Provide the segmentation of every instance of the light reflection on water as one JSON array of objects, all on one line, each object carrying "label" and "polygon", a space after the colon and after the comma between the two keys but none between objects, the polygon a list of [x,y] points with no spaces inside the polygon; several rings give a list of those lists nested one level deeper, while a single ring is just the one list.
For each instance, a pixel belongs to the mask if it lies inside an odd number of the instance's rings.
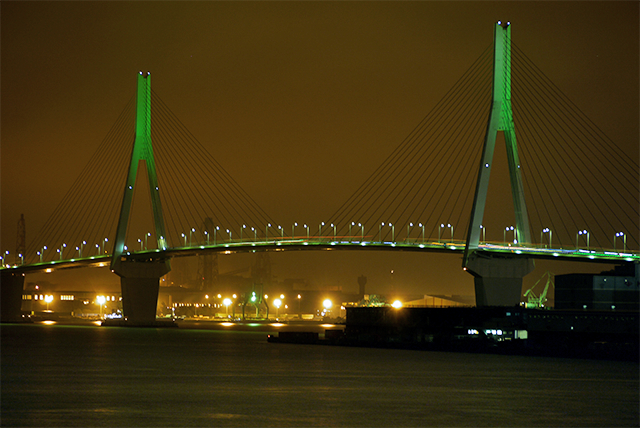
[{"label": "light reflection on water", "polygon": [[394,426],[638,426],[638,367],[634,363],[488,355],[266,343],[268,332],[305,328],[288,324],[277,328],[265,324],[222,326],[217,330],[205,329],[202,324],[191,324],[199,329],[147,329],[56,325],[2,325],[2,426]]}]

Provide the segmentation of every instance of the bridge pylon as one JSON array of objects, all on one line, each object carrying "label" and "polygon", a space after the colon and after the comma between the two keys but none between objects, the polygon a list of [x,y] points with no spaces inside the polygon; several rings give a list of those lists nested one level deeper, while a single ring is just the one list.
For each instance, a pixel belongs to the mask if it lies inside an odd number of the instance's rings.
[{"label": "bridge pylon", "polygon": [[478,251],[481,230],[496,139],[498,131],[503,131],[506,147],[516,226],[514,244],[531,242],[529,221],[526,206],[514,126],[511,99],[511,23],[498,21],[494,28],[494,50],[493,83],[491,108],[486,131],[468,232],[462,266],[475,277],[476,299],[476,306],[506,306],[517,305],[520,300],[523,277],[532,271],[534,267],[533,260],[524,258],[500,257],[484,255]]},{"label": "bridge pylon", "polygon": [[130,260],[125,255],[125,241],[139,166],[146,167],[158,249],[167,249],[166,236],[151,137],[151,82],[150,73],[139,72],[137,83],[135,136],[116,234],[111,262],[111,270],[121,277],[123,312],[128,321],[146,323],[155,321],[160,278],[171,270],[168,258],[151,256],[143,260],[138,259]]},{"label": "bridge pylon", "polygon": [[22,321],[22,315],[21,311],[22,297],[24,286],[25,274],[21,272],[16,272],[12,269],[4,269],[0,271],[0,322],[7,323]]}]

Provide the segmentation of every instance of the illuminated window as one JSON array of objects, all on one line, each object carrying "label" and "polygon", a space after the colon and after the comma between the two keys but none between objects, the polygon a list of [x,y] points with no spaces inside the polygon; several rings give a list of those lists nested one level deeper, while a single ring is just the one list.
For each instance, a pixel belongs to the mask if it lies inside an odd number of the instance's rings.
[{"label": "illuminated window", "polygon": [[25,295],[23,295],[23,300],[31,300],[32,298],[33,297],[29,294]]},{"label": "illuminated window", "polygon": [[74,301],[74,295],[60,295],[60,300]]}]

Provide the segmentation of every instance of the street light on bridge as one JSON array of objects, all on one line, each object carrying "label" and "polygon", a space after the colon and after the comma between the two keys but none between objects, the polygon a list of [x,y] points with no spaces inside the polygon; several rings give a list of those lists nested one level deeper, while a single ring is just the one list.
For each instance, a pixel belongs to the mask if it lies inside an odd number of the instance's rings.
[{"label": "street light on bridge", "polygon": [[295,227],[297,226],[297,222],[294,222],[292,226],[292,240],[295,236]]},{"label": "street light on bridge", "polygon": [[507,226],[503,232],[504,245],[505,244],[506,246],[506,233],[509,231],[513,231],[514,235],[513,243],[517,243],[517,232],[512,225],[508,227]]},{"label": "street light on bridge", "polygon": [[324,224],[326,223],[322,222],[319,225],[319,232],[318,236],[320,240],[322,237],[322,226],[326,225]]},{"label": "street light on bridge", "polygon": [[243,230],[247,227],[245,226],[247,225],[243,224],[240,230],[240,242],[244,241],[243,240]]},{"label": "street light on bridge", "polygon": [[268,223],[265,228],[265,244],[268,240],[268,229],[272,226],[270,225],[272,224]]},{"label": "street light on bridge", "polygon": [[549,234],[549,248],[552,248],[552,231],[548,228],[544,228],[541,233],[540,243],[543,244],[543,236],[546,232],[547,233]]},{"label": "street light on bridge", "polygon": [[589,249],[589,241],[590,235],[588,231],[586,230],[581,230],[583,231],[578,231],[578,233],[576,235],[576,249],[578,249],[579,248],[578,243],[579,236],[584,235],[586,236],[587,249]]},{"label": "street light on bridge", "polygon": [[[439,232],[438,243],[442,242],[441,241],[441,230],[446,226],[442,223],[441,223],[439,228]],[[454,228],[449,222],[446,227],[449,228],[450,228],[451,236],[451,242],[453,242],[453,232]]]},{"label": "street light on bridge", "polygon": [[[392,223],[388,223],[388,227],[389,225],[392,229],[392,243],[395,242],[395,227]],[[382,227],[386,225],[385,224],[383,221],[379,227],[380,243],[384,242],[383,241],[381,230]]]},{"label": "street light on bridge", "polygon": [[306,229],[307,233],[307,240],[309,240],[309,227],[305,224],[302,226]]},{"label": "street light on bridge", "polygon": [[196,232],[195,231],[195,228],[192,227],[189,233],[189,244],[191,248],[192,245],[192,233]]},{"label": "street light on bridge", "polygon": [[623,251],[626,252],[626,234],[623,232],[619,232],[615,234],[613,239],[614,247],[614,252],[616,249],[616,238],[619,237],[623,237]]},{"label": "street light on bridge", "polygon": [[422,231],[422,244],[424,244],[424,240],[425,228],[424,224],[420,223],[419,222],[419,227],[421,227]]},{"label": "street light on bridge", "polygon": [[333,236],[334,234],[333,238],[335,242],[336,239],[336,225],[335,227],[334,223],[330,223],[332,224],[330,225],[333,229]]},{"label": "street light on bridge", "polygon": [[482,242],[486,243],[486,228],[482,225],[480,225],[480,228],[482,232],[482,236],[483,236]]},{"label": "street light on bridge", "polygon": [[188,246],[186,244],[186,235],[183,233],[181,233],[181,236],[184,240],[184,247]]},{"label": "street light on bridge", "polygon": [[408,242],[410,234],[410,226],[411,228],[413,227],[413,223],[411,221],[407,226],[407,232],[405,240],[405,242]]}]

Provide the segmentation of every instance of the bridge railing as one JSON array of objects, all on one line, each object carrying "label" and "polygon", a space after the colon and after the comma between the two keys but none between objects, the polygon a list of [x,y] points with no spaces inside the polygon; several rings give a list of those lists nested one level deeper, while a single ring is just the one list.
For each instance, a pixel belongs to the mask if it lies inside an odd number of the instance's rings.
[{"label": "bridge railing", "polygon": [[[146,248],[141,245],[140,249],[126,249],[125,256],[134,258],[143,255],[165,253],[171,256],[181,252],[199,254],[203,251],[219,252],[230,251],[249,251],[257,249],[267,250],[277,248],[288,249],[336,247],[361,250],[366,249],[409,250],[433,252],[464,251],[466,243],[462,240],[446,238],[401,237],[395,240],[378,240],[375,235],[310,235],[252,237],[211,241],[203,240],[184,242],[185,245],[170,247],[165,250]],[[546,243],[540,244],[514,243],[506,241],[481,241],[478,250],[484,252],[521,255],[536,258],[552,258],[608,261],[612,263],[627,262],[640,262],[640,251],[631,251],[625,248],[621,251],[614,248],[606,249],[596,249],[585,247],[554,247]],[[46,258],[43,253],[37,263],[25,264],[23,258],[11,262],[3,257],[0,269],[12,269],[26,267],[43,270],[81,265],[88,265],[100,267],[108,266],[111,255],[104,247],[95,254],[83,257],[79,251],[74,257],[64,257],[65,253],[51,251]]]}]

